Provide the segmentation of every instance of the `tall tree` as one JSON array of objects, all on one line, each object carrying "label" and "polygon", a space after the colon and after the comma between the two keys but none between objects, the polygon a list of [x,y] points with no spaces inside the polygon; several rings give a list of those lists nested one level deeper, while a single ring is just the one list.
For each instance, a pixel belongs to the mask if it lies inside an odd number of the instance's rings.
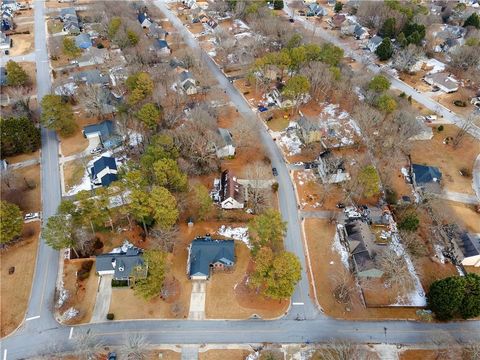
[{"label": "tall tree", "polygon": [[148,300],[153,298],[159,295],[163,286],[167,269],[167,260],[166,253],[158,250],[147,250],[144,254],[144,260],[148,267],[148,275],[146,279],[140,279],[136,281],[134,290],[136,294]]},{"label": "tall tree", "polygon": [[391,39],[395,38],[396,32],[396,19],[394,18],[390,18],[386,19],[381,28],[379,32],[379,34],[383,37],[387,37]]},{"label": "tall tree", "polygon": [[29,78],[27,74],[21,65],[11,60],[6,63],[5,68],[7,73],[6,77],[7,81],[7,85],[12,86],[19,86],[27,84],[29,80]]},{"label": "tall tree", "polygon": [[480,29],[480,16],[476,13],[472,13],[465,21],[463,26],[465,27],[472,26],[476,28],[476,29]]},{"label": "tall tree", "polygon": [[382,42],[378,47],[375,52],[380,60],[383,61],[390,59],[393,54],[393,46],[391,40],[388,38],[384,38]]},{"label": "tall tree", "polygon": [[26,117],[21,117],[15,118],[13,117],[4,119],[0,117],[0,135],[1,149],[0,151],[3,157],[26,153],[34,152],[39,148],[41,143],[40,134],[40,129],[37,128],[31,120]]},{"label": "tall tree", "polygon": [[22,214],[18,206],[3,200],[0,203],[0,243],[6,243],[12,240],[20,235],[23,227],[23,219]]},{"label": "tall tree", "polygon": [[81,54],[81,50],[76,44],[73,38],[71,37],[64,37],[63,42],[63,53],[68,56],[71,57],[76,57],[80,55]]},{"label": "tall tree", "polygon": [[130,95],[127,102],[131,105],[137,104],[139,102],[143,100],[152,94],[154,86],[153,80],[147,72],[141,72],[128,77],[126,83],[127,86],[130,90]]},{"label": "tall tree", "polygon": [[383,92],[389,89],[391,84],[390,83],[390,82],[385,76],[381,75],[377,75],[372,78],[368,85],[368,89],[376,92],[379,93]]},{"label": "tall tree", "polygon": [[214,208],[213,201],[207,188],[202,184],[198,184],[192,188],[193,202],[192,206],[196,215],[200,221],[204,221],[208,219],[209,216],[212,212]]},{"label": "tall tree", "polygon": [[178,219],[179,213],[177,206],[177,202],[175,198],[166,188],[159,186],[154,186],[150,194],[150,199],[151,205],[153,212],[153,217],[158,227],[167,230],[172,228],[175,224]]},{"label": "tall tree", "polygon": [[142,334],[138,333],[129,333],[126,337],[125,341],[121,348],[120,352],[126,360],[145,360],[148,358],[147,355],[148,350],[147,348],[149,344],[146,339]]},{"label": "tall tree", "polygon": [[141,120],[146,127],[151,130],[155,130],[156,129],[161,117],[161,112],[157,105],[151,103],[147,103],[140,108],[136,115],[139,120]]},{"label": "tall tree", "polygon": [[42,235],[45,240],[46,244],[56,250],[60,250],[64,248],[72,248],[78,257],[78,253],[76,252],[77,244],[73,232],[73,227],[72,220],[71,216],[59,215],[58,214],[49,217],[47,222],[42,231]]},{"label": "tall tree", "polygon": [[343,9],[343,3],[338,1],[335,4],[334,9],[335,13],[338,13],[342,11]]},{"label": "tall tree", "polygon": [[77,130],[77,125],[74,120],[74,114],[71,105],[63,101],[62,97],[57,95],[46,95],[42,98],[41,105],[42,109],[41,120],[42,124],[46,127],[58,131],[63,136],[71,136]]},{"label": "tall tree", "polygon": [[363,188],[363,195],[366,197],[371,197],[376,195],[380,193],[380,179],[378,175],[377,171],[373,165],[369,165],[363,168],[362,168],[358,176],[359,183]]},{"label": "tall tree", "polygon": [[283,243],[283,239],[286,231],[286,222],[283,221],[280,213],[273,209],[267,209],[264,213],[257,216],[251,220],[248,227],[252,244],[252,252],[255,254],[261,247],[268,247],[275,251],[279,251],[282,247]]},{"label": "tall tree", "polygon": [[172,191],[186,191],[188,182],[187,175],[180,170],[178,166],[177,161],[172,159],[160,159],[153,164],[153,169],[155,181],[155,184],[165,187]]},{"label": "tall tree", "polygon": [[287,252],[283,252],[275,256],[270,248],[261,248],[255,259],[255,270],[251,276],[251,286],[261,289],[263,295],[273,299],[284,299],[288,298],[293,294],[295,286],[301,278],[301,266],[299,260],[294,254]]},{"label": "tall tree", "polygon": [[300,105],[300,100],[306,95],[307,95],[310,89],[310,84],[308,80],[305,76],[301,75],[296,75],[287,80],[286,84],[282,91],[282,94],[293,101],[297,110]]},{"label": "tall tree", "polygon": [[388,114],[396,110],[397,106],[397,103],[394,98],[387,94],[383,94],[377,98],[376,105],[378,109]]},{"label": "tall tree", "polygon": [[107,31],[108,36],[112,41],[120,27],[121,23],[121,18],[119,17],[113,17],[108,24]]}]

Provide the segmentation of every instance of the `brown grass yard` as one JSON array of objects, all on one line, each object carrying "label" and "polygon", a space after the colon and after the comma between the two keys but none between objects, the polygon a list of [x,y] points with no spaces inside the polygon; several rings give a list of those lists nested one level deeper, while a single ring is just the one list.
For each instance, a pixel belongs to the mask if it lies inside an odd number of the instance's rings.
[{"label": "brown grass yard", "polygon": [[10,50],[10,56],[16,56],[28,54],[34,50],[34,36],[32,31],[30,34],[17,34],[11,36],[12,42],[12,47]]},{"label": "brown grass yard", "polygon": [[63,277],[64,287],[69,293],[69,297],[66,302],[58,311],[59,315],[71,307],[72,307],[79,311],[79,313],[75,318],[65,322],[65,323],[70,324],[89,323],[95,303],[98,286],[99,277],[95,273],[95,262],[93,265],[88,278],[82,281],[78,281],[76,275],[77,271],[80,270],[82,262],[86,261],[88,259],[76,259],[74,260],[65,260],[64,265],[64,273]]},{"label": "brown grass yard", "polygon": [[[12,171],[12,177],[10,181],[10,188],[6,185],[5,180],[2,181],[1,188],[1,199],[14,203],[19,206],[23,213],[33,212],[37,212],[41,210],[41,198],[40,175],[40,165],[34,165]],[[34,188],[28,188],[27,183],[32,187]]]},{"label": "brown grass yard", "polygon": [[440,213],[445,214],[446,218],[452,219],[456,224],[462,224],[468,231],[476,233],[480,233],[480,214],[476,212],[473,205],[464,204],[443,200],[445,201],[439,201],[436,205],[437,209],[439,209]]},{"label": "brown grass yard", "polygon": [[214,350],[210,350],[203,352],[199,352],[199,360],[244,360],[251,352],[251,351],[240,349],[216,349]]},{"label": "brown grass yard", "polygon": [[442,132],[434,131],[434,136],[431,140],[425,141],[414,141],[411,153],[413,163],[433,166],[437,166],[442,173],[442,180],[443,186],[446,190],[472,194],[474,194],[471,177],[462,177],[459,172],[462,168],[466,168],[471,172],[476,158],[480,151],[480,143],[469,135],[465,136],[464,140],[456,150],[450,145],[444,145],[443,140],[449,136],[455,136],[459,128],[452,125],[444,125],[444,129]]},{"label": "brown grass yard", "polygon": [[236,264],[233,272],[215,272],[207,283],[205,312],[207,318],[235,319],[248,318],[255,313],[263,318],[274,318],[282,315],[288,309],[288,301],[283,301],[271,300],[258,295],[247,286],[245,282],[248,278],[248,273],[253,270],[249,249],[238,240],[235,245],[236,255]]},{"label": "brown grass yard", "polygon": [[81,118],[76,120],[78,128],[74,135],[67,138],[60,136],[60,149],[63,156],[67,156],[75,154],[85,150],[88,146],[89,142],[84,136],[82,132],[83,127],[87,125],[98,123],[97,119],[87,118]]},{"label": "brown grass yard", "polygon": [[[30,294],[35,264],[40,226],[40,222],[33,222],[24,225],[23,231],[24,239],[0,252],[1,275],[0,288],[0,301],[1,305],[0,328],[1,326],[0,336],[3,337],[7,335],[17,328],[23,320],[27,306]],[[9,269],[15,266],[15,270],[13,274],[9,274]]]},{"label": "brown grass yard", "polygon": [[338,253],[332,249],[332,244],[335,232],[335,225],[329,223],[328,221],[319,219],[307,219],[305,222],[305,230],[315,283],[318,300],[327,315],[337,318],[346,319],[354,319],[358,320],[365,319],[416,319],[415,308],[365,308],[362,303],[359,295],[356,291],[353,295],[352,302],[348,307],[350,311],[336,301],[333,295],[335,288],[335,282],[330,275],[345,270]]},{"label": "brown grass yard", "polygon": [[40,151],[38,150],[36,151],[31,153],[21,154],[9,157],[6,157],[5,160],[10,164],[18,163],[21,162],[37,158],[38,160],[40,157]]},{"label": "brown grass yard", "polygon": [[[80,184],[84,175],[85,171],[85,167],[81,159],[70,161],[63,165],[65,182],[65,190],[68,191],[74,186]],[[85,163],[89,161],[91,157],[84,159]]]}]

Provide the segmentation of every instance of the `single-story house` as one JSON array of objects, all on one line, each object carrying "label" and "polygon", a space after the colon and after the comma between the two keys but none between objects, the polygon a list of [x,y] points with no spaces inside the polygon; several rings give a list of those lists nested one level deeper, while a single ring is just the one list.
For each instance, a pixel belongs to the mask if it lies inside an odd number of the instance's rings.
[{"label": "single-story house", "polygon": [[148,274],[148,265],[143,257],[143,250],[132,245],[131,244],[127,245],[124,244],[119,250],[119,252],[108,253],[96,256],[96,272],[99,276],[110,275],[115,279],[113,280],[126,281],[130,284],[131,280],[134,282],[139,279],[145,279]]},{"label": "single-story house", "polygon": [[75,35],[80,33],[80,27],[78,21],[65,21],[64,23],[63,30],[69,33],[70,34]]},{"label": "single-story house", "polygon": [[380,36],[376,35],[369,40],[367,44],[367,48],[372,52],[375,52],[382,42],[383,40]]},{"label": "single-story house", "polygon": [[346,20],[346,16],[342,14],[335,14],[332,18],[328,20],[328,22],[334,30],[335,29],[340,29]]},{"label": "single-story house", "polygon": [[89,70],[78,72],[73,74],[73,77],[74,81],[79,82],[83,82],[87,84],[88,85],[105,85],[109,84],[109,77],[105,75],[103,75],[100,71],[95,69],[96,70]]},{"label": "single-story house", "polygon": [[83,67],[95,65],[103,64],[108,55],[108,50],[106,49],[99,49],[95,47],[90,47],[92,48],[87,49],[81,57],[77,59],[78,68],[79,67]]},{"label": "single-story house", "polygon": [[230,157],[235,155],[235,146],[233,142],[232,136],[229,130],[227,129],[222,128],[218,128],[218,132],[220,136],[220,139],[219,144],[216,145],[216,154],[218,158],[223,158]]},{"label": "single-story house", "polygon": [[366,39],[369,35],[368,30],[365,28],[357,24],[354,29],[353,34],[354,38],[358,40],[362,40]]},{"label": "single-story house", "polygon": [[82,131],[85,138],[89,139],[94,138],[99,138],[99,142],[106,148],[114,148],[121,140],[120,136],[116,134],[114,123],[110,120],[106,120],[97,124],[89,125],[85,126]]},{"label": "single-story house", "polygon": [[117,175],[118,171],[115,158],[107,156],[103,156],[96,160],[93,164],[91,171],[92,182],[96,185],[101,185],[105,187],[109,186],[110,184],[118,179]]},{"label": "single-story house", "polygon": [[146,13],[139,13],[137,17],[139,22],[143,28],[149,28],[152,23],[151,19],[150,19]]},{"label": "single-story house", "polygon": [[219,194],[220,198],[220,204],[223,209],[244,209],[245,190],[243,186],[237,182],[237,178],[233,174],[227,170],[222,172],[220,183],[220,190]]},{"label": "single-story house", "polygon": [[2,66],[0,68],[0,86],[4,86],[7,85],[7,75],[6,68]]},{"label": "single-story house", "polygon": [[442,173],[440,171],[437,167],[423,165],[417,164],[411,164],[411,177],[414,187],[421,189],[425,189],[431,192],[438,192],[440,189],[440,182],[442,177]]},{"label": "single-story house", "polygon": [[195,79],[193,77],[189,71],[182,71],[180,74],[180,84],[184,92],[188,95],[193,95],[197,93],[197,88]]},{"label": "single-story house", "polygon": [[472,233],[465,232],[458,237],[453,241],[454,253],[458,261],[464,266],[469,266],[480,267],[480,235]]},{"label": "single-story house", "polygon": [[168,34],[166,30],[161,27],[157,24],[156,23],[152,23],[148,28],[148,36],[159,39],[164,40],[165,40],[166,35]]},{"label": "single-story house", "polygon": [[297,122],[300,137],[305,144],[309,144],[315,142],[320,142],[322,135],[322,129],[319,123],[319,119],[308,117],[302,116]]},{"label": "single-story house", "polygon": [[151,48],[150,49],[151,51],[155,51],[157,54],[161,55],[170,54],[171,52],[171,50],[166,40],[156,39],[155,39]]},{"label": "single-story house", "polygon": [[437,73],[429,74],[424,77],[424,81],[433,86],[437,86],[441,90],[447,93],[451,93],[458,90],[458,81],[453,77],[445,73],[439,73],[441,72]]},{"label": "single-story house", "polygon": [[211,19],[210,18],[207,22],[208,25],[213,29],[215,29],[218,25],[218,24],[215,20]]},{"label": "single-story house", "polygon": [[235,255],[235,251],[234,240],[218,240],[212,239],[208,234],[204,237],[200,237],[193,240],[188,249],[189,250],[187,269],[189,278],[193,280],[208,280],[212,272],[220,270],[228,270],[233,268],[236,260]]},{"label": "single-story house", "polygon": [[11,48],[12,44],[12,39],[8,36],[1,32],[0,33],[0,50],[7,50]]},{"label": "single-story house", "polygon": [[75,43],[77,46],[78,47],[82,49],[87,49],[91,47],[93,45],[89,34],[85,33],[81,33],[75,37]]}]

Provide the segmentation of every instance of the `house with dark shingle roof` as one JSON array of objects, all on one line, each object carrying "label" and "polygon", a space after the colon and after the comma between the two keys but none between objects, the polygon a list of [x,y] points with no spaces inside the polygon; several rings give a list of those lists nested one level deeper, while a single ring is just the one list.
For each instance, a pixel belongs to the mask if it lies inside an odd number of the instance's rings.
[{"label": "house with dark shingle roof", "polygon": [[218,240],[212,239],[208,234],[204,237],[199,237],[193,240],[188,249],[189,251],[188,262],[187,266],[188,276],[193,280],[207,280],[210,276],[212,272],[228,270],[233,268],[236,260],[235,253],[234,240]]},{"label": "house with dark shingle roof", "polygon": [[93,45],[89,34],[85,33],[81,33],[75,37],[75,43],[77,46],[78,47],[82,49],[87,49],[91,47]]},{"label": "house with dark shingle roof", "polygon": [[116,163],[115,158],[107,156],[103,156],[94,162],[91,170],[91,174],[92,180],[95,185],[101,185],[105,187],[109,186],[110,184],[118,179],[117,171],[118,172]]},{"label": "house with dark shingle roof", "polygon": [[148,274],[148,266],[143,257],[143,250],[139,248],[135,247],[131,244],[125,244],[116,252],[103,254],[96,257],[96,272],[99,276],[112,275],[114,280],[127,281],[129,285],[131,281],[135,281],[139,279],[145,279]]},{"label": "house with dark shingle roof", "polygon": [[220,204],[223,209],[243,209],[245,200],[245,190],[244,186],[237,182],[237,178],[228,170],[222,172],[220,183]]},{"label": "house with dark shingle roof", "polygon": [[480,234],[476,234],[466,232],[455,238],[452,243],[455,256],[458,261],[464,266],[469,266],[480,267]]},{"label": "house with dark shingle roof", "polygon": [[106,120],[101,122],[101,123],[90,125],[85,126],[82,131],[85,138],[89,139],[99,137],[102,144],[113,136],[115,133],[114,123],[110,120]]},{"label": "house with dark shingle roof", "polygon": [[235,146],[233,142],[232,135],[228,129],[222,128],[218,128],[218,133],[220,137],[219,141],[216,145],[216,154],[218,158],[224,158],[228,157],[236,155],[235,154]]},{"label": "house with dark shingle roof", "polygon": [[166,54],[170,54],[171,52],[171,50],[166,40],[156,39],[153,42],[152,46],[150,49],[151,51],[155,51],[158,55]]},{"label": "house with dark shingle roof", "polygon": [[1,68],[0,66],[0,86],[4,86],[7,85],[7,75],[6,68],[2,66]]},{"label": "house with dark shingle roof", "polygon": [[139,22],[143,28],[149,28],[152,23],[152,22],[148,16],[147,13],[139,13],[137,18]]},{"label": "house with dark shingle roof", "polygon": [[440,171],[437,167],[423,165],[417,164],[411,164],[411,176],[413,183],[414,187],[421,189],[425,189],[431,192],[438,192],[440,189],[440,182],[442,177],[442,173]]}]

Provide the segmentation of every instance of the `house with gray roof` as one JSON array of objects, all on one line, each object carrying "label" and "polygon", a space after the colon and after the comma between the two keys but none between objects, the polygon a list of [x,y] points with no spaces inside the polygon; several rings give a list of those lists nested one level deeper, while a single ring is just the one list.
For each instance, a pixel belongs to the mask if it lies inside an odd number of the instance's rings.
[{"label": "house with gray roof", "polygon": [[83,82],[87,84],[88,85],[104,85],[109,84],[109,76],[104,75],[98,70],[86,70],[84,71],[78,72],[73,74],[73,79],[77,82]]},{"label": "house with gray roof", "polygon": [[220,128],[219,127],[217,131],[218,133],[220,138],[218,142],[215,147],[216,147],[216,154],[218,158],[225,158],[230,157],[235,155],[235,153],[236,149],[232,138],[232,135],[228,129]]},{"label": "house with gray roof", "polygon": [[133,283],[137,280],[146,278],[148,274],[148,265],[143,257],[143,250],[134,246],[127,241],[122,247],[113,252],[96,256],[96,273],[100,276],[112,276],[113,280],[127,281],[128,286],[132,281]]},{"label": "house with gray roof", "polygon": [[318,118],[302,116],[297,122],[299,132],[299,136],[305,144],[309,144],[315,142],[320,142],[322,135],[322,129]]},{"label": "house with gray roof", "polygon": [[0,68],[0,86],[4,86],[7,85],[7,75],[6,68],[2,66]]},{"label": "house with gray roof", "polygon": [[454,78],[446,73],[437,72],[439,73],[428,74],[424,77],[424,81],[433,86],[437,86],[441,90],[447,93],[451,93],[458,90],[458,81]]},{"label": "house with gray roof", "polygon": [[411,177],[414,187],[418,189],[425,190],[432,192],[440,192],[440,182],[442,177],[442,173],[440,171],[437,167],[429,166],[418,164],[411,164]]},{"label": "house with gray roof", "polygon": [[367,44],[367,48],[372,52],[375,52],[382,42],[383,40],[380,36],[376,35],[369,40]]},{"label": "house with gray roof", "polygon": [[91,47],[93,45],[89,34],[85,33],[81,33],[75,37],[75,43],[77,46],[78,47],[82,49],[87,49]]},{"label": "house with gray roof", "polygon": [[165,40],[166,35],[168,34],[167,31],[157,24],[158,23],[152,22],[148,28],[148,36],[151,37],[163,40]]},{"label": "house with gray roof", "polygon": [[454,254],[458,262],[459,262],[464,266],[469,266],[480,267],[480,234],[465,232],[454,239],[452,243],[453,245]]},{"label": "house with gray roof", "polygon": [[362,27],[362,26],[357,24],[354,29],[353,36],[354,34],[355,39],[359,40],[363,40],[367,38],[369,34],[366,28]]},{"label": "house with gray roof", "polygon": [[180,84],[184,92],[188,95],[193,95],[197,93],[197,89],[196,82],[192,75],[189,71],[182,71],[180,74]]},{"label": "house with gray roof", "polygon": [[105,120],[100,123],[96,124],[90,125],[85,126],[82,131],[85,138],[90,139],[98,138],[100,143],[106,148],[113,148],[117,146],[121,141],[121,137],[116,133],[114,123],[110,120]]},{"label": "house with gray roof", "polygon": [[188,257],[187,272],[190,279],[195,280],[206,280],[216,271],[232,270],[236,262],[234,240],[218,240],[212,239],[208,234],[204,237],[199,237],[193,240],[188,249]]},{"label": "house with gray roof", "polygon": [[93,184],[102,186],[106,187],[110,185],[114,181],[118,180],[118,171],[115,158],[107,156],[103,156],[96,160],[90,170],[92,180]]},{"label": "house with gray roof", "polygon": [[171,50],[166,40],[156,39],[153,42],[152,46],[150,47],[150,51],[153,51],[157,53],[157,55],[161,56],[162,55],[166,55],[171,53]]}]

